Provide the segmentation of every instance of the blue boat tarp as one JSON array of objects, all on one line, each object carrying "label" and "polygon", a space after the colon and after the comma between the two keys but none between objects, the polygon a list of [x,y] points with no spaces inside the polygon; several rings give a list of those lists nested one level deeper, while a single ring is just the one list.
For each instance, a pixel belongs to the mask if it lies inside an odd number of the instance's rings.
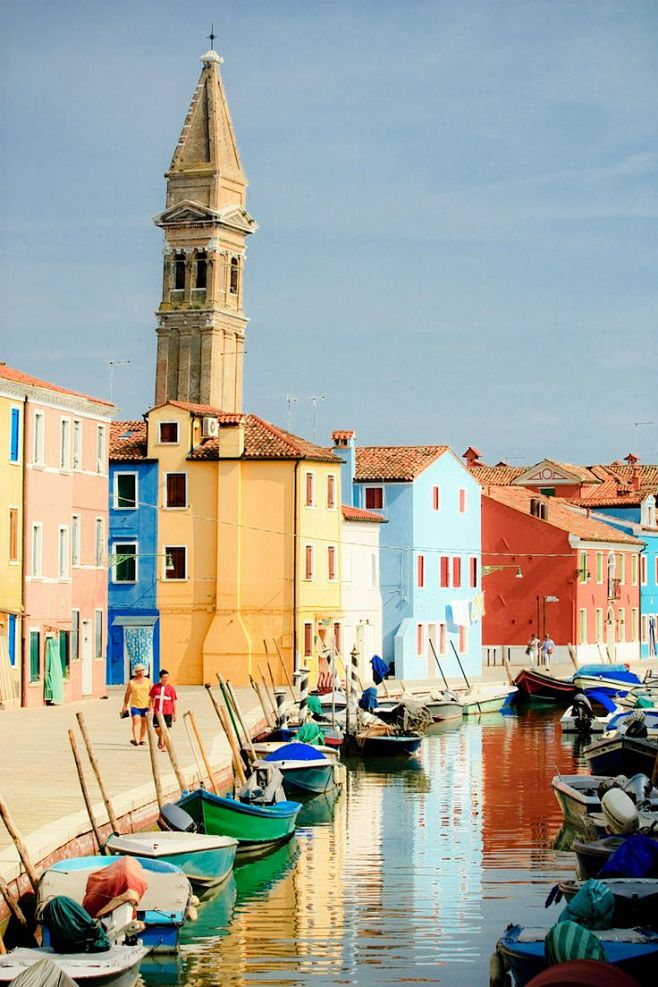
[{"label": "blue boat tarp", "polygon": [[572,680],[581,675],[592,676],[617,677],[617,673],[627,673],[628,669],[625,665],[620,663],[616,664],[598,664],[594,663],[584,665],[578,668],[572,677]]},{"label": "blue boat tarp", "polygon": [[275,762],[283,760],[302,761],[309,761],[326,760],[326,756],[316,748],[308,744],[295,742],[284,745],[269,753],[264,758],[265,761]]},{"label": "blue boat tarp", "polygon": [[601,690],[591,689],[587,689],[585,692],[586,696],[592,701],[596,702],[603,706],[610,714],[617,710],[617,706],[608,693]]}]

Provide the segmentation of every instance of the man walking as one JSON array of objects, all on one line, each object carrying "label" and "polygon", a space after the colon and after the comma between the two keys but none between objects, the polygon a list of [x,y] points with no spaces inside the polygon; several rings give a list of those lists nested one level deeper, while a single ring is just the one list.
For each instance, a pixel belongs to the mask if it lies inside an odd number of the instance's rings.
[{"label": "man walking", "polygon": [[546,631],[541,647],[541,653],[543,661],[545,665],[546,671],[550,671],[550,664],[552,655],[555,647],[555,643]]},{"label": "man walking", "polygon": [[162,713],[167,729],[171,729],[172,725],[176,720],[177,695],[175,689],[169,682],[169,672],[165,669],[160,669],[159,683],[152,687],[149,694],[151,707],[153,712],[154,724],[158,739],[158,748],[163,751],[166,746],[157,718],[158,713]]}]

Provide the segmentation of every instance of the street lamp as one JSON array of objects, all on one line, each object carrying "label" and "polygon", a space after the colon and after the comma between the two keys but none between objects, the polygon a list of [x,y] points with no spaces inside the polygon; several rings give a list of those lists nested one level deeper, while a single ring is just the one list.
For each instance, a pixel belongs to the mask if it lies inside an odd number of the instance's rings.
[{"label": "street lamp", "polygon": [[482,566],[481,573],[483,577],[500,570],[508,568],[516,570],[515,574],[515,578],[522,579],[523,575],[520,565],[510,564],[512,565],[498,564],[500,565]]}]

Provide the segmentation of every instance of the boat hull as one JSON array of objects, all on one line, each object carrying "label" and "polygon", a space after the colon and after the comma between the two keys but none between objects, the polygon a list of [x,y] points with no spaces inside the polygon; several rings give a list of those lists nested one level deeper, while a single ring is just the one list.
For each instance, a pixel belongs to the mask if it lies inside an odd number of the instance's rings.
[{"label": "boat hull", "polygon": [[651,777],[656,759],[658,747],[655,741],[635,737],[621,736],[600,739],[583,750],[583,756],[593,774],[614,776],[622,774],[628,777],[638,773],[642,773]]},{"label": "boat hull", "polygon": [[577,690],[572,682],[565,681],[533,669],[522,669],[513,682],[519,690],[515,701],[520,704],[543,705],[553,705],[561,703],[570,704]]},{"label": "boat hull", "polygon": [[[186,850],[179,852],[162,852],[157,854],[157,859],[168,863],[181,869],[196,890],[204,891],[219,886],[224,883],[232,872],[237,848],[234,843],[228,846],[199,850]],[[111,838],[106,844],[106,848],[111,854],[119,855],[140,856],[139,850],[134,851],[123,846],[114,847]]]},{"label": "boat hull", "polygon": [[138,980],[140,963],[147,955],[147,949],[140,946],[113,946],[109,952],[94,954],[56,954],[49,948],[30,949],[20,948],[0,957],[0,984],[9,984],[25,970],[39,962],[45,957],[49,958],[73,980],[78,987],[134,987]]},{"label": "boat hull", "polygon": [[420,747],[423,738],[415,736],[379,736],[358,738],[354,735],[346,735],[345,740],[346,749],[349,754],[355,754],[365,757],[406,757],[415,753]]},{"label": "boat hull", "polygon": [[463,716],[468,716],[479,715],[485,713],[497,712],[510,705],[516,690],[493,696],[484,696],[478,699],[470,701],[464,701],[463,712]]},{"label": "boat hull", "polygon": [[329,762],[316,766],[309,766],[291,767],[282,762],[272,761],[277,765],[283,776],[283,785],[286,793],[320,794],[328,791],[335,787],[333,764]]},{"label": "boat hull", "polygon": [[450,720],[459,720],[463,718],[464,712],[463,704],[457,701],[432,701],[431,699],[427,701],[421,700],[429,712],[434,723],[438,723]]},{"label": "boat hull", "polygon": [[640,684],[635,675],[634,680],[624,677],[616,678],[613,676],[605,677],[601,676],[576,674],[574,677],[574,685],[581,691],[592,690],[599,691],[610,696],[619,694],[624,695],[630,691],[635,685]]},{"label": "boat hull", "polygon": [[[639,927],[655,930],[658,928],[658,880],[653,878],[610,878],[602,880],[604,885],[611,891],[615,899],[614,920],[616,925],[624,928]],[[567,881],[559,883],[558,887],[567,901],[571,900],[583,885],[583,881]]]},{"label": "boat hull", "polygon": [[290,839],[294,833],[297,816],[302,804],[295,802],[282,802],[263,807],[242,803],[237,800],[215,795],[201,788],[183,796],[178,803],[197,823],[201,823],[207,834],[231,836],[238,840],[238,856],[243,856],[247,853],[266,852],[277,845]]}]

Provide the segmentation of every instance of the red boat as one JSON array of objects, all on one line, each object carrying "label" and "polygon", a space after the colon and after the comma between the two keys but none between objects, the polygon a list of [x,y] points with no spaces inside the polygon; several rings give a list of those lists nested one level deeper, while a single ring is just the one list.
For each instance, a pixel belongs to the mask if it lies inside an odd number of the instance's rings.
[{"label": "red boat", "polygon": [[517,703],[524,704],[560,704],[569,705],[578,690],[572,681],[560,679],[532,668],[523,668],[514,681],[518,691],[516,698]]}]

